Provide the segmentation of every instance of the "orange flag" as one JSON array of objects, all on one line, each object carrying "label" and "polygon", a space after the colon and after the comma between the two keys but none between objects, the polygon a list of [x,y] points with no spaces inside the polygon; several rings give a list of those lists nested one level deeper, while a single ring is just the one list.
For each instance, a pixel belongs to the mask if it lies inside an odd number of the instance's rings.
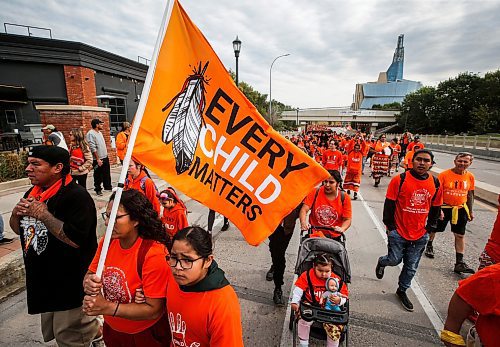
[{"label": "orange flag", "polygon": [[257,245],[272,233],[286,215],[299,204],[317,183],[328,177],[328,173],[307,155],[275,131],[271,127],[237,87],[208,42],[177,1],[174,2],[164,38],[159,49],[156,66],[142,121],[132,155],[170,184],[194,199],[229,218],[242,233],[249,244]]}]

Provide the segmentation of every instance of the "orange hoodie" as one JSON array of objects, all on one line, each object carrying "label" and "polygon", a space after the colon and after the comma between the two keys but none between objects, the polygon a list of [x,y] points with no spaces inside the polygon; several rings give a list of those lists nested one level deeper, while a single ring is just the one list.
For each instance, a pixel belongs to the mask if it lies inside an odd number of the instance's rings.
[{"label": "orange hoodie", "polygon": [[134,189],[139,191],[145,195],[148,200],[152,203],[153,207],[159,216],[160,213],[160,203],[157,197],[157,192],[156,187],[152,179],[148,177],[144,171],[141,171],[137,178],[133,179],[131,175],[128,175],[125,181],[124,190]]},{"label": "orange hoodie", "polygon": [[161,218],[167,232],[170,237],[173,237],[180,230],[188,226],[187,216],[186,215],[186,211],[182,204],[177,203],[170,209],[163,208],[163,214]]}]

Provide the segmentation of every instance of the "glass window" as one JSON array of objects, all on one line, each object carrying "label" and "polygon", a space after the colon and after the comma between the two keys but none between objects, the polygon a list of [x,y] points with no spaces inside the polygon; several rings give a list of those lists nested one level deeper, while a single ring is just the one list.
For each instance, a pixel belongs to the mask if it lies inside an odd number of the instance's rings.
[{"label": "glass window", "polygon": [[118,98],[113,98],[108,100],[108,106],[111,110],[110,111],[110,130],[112,135],[116,134],[121,130],[123,122],[127,121],[126,108],[126,101],[124,98],[120,98],[116,97]]},{"label": "glass window", "polygon": [[7,124],[15,124],[17,123],[17,119],[15,110],[5,110],[5,112]]}]

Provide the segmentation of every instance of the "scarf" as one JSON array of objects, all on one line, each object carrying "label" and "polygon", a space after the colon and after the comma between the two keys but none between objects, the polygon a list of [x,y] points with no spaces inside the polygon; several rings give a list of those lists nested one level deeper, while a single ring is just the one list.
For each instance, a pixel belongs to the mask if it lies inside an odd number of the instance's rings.
[{"label": "scarf", "polygon": [[[51,186],[48,188],[44,190],[43,187],[42,187],[35,185],[29,194],[27,198],[32,197],[38,201],[42,202],[46,201],[52,197],[58,192],[62,185],[62,178],[61,178]],[[72,181],[72,177],[68,174],[65,179],[65,186],[66,186]]]}]

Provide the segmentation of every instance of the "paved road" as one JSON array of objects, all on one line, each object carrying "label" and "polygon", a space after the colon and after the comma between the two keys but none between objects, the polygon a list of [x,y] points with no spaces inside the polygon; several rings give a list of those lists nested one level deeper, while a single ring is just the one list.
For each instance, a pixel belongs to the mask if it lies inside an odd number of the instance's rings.
[{"label": "paved road", "polygon": [[[500,162],[484,160],[475,158],[469,170],[475,175],[476,180],[477,180],[496,186],[500,186]],[[445,170],[454,166],[453,161],[456,155],[440,152],[434,151],[436,164],[435,166]]]},{"label": "paved road", "polygon": [[[362,199],[353,202],[354,222],[348,233],[348,248],[353,275],[353,279],[350,288],[351,295],[350,346],[384,345],[388,346],[401,345],[426,346],[439,345],[436,329],[445,317],[449,299],[460,277],[452,272],[454,261],[453,239],[450,232],[446,232],[436,238],[435,244],[436,258],[432,260],[423,257],[417,277],[420,301],[413,292],[409,295],[415,306],[415,313],[406,312],[399,303],[394,293],[397,286],[398,268],[387,268],[384,280],[377,280],[374,275],[375,262],[378,257],[386,252],[386,244],[382,233],[377,227],[381,219],[384,196],[388,179],[383,180],[379,188],[374,188],[369,178],[363,175]],[[258,247],[249,247],[232,225],[229,230],[216,235],[215,256],[236,290],[240,299],[245,342],[245,346],[290,346],[291,335],[287,328],[286,308],[275,308],[272,303],[272,282],[265,282],[265,274],[270,264],[267,242]],[[39,330],[39,317],[26,315],[25,293],[21,293],[0,304],[0,346],[43,346]],[[467,239],[466,260],[472,267],[477,267],[477,257],[483,249],[497,212],[491,207],[478,203],[475,209],[476,218],[467,228]],[[287,253],[287,267],[284,292],[289,293],[293,277],[293,272],[298,246],[298,234],[296,231]],[[187,204],[189,211],[189,222],[206,225],[207,209],[190,199]],[[217,219],[216,231],[221,225],[221,220]]]}]

